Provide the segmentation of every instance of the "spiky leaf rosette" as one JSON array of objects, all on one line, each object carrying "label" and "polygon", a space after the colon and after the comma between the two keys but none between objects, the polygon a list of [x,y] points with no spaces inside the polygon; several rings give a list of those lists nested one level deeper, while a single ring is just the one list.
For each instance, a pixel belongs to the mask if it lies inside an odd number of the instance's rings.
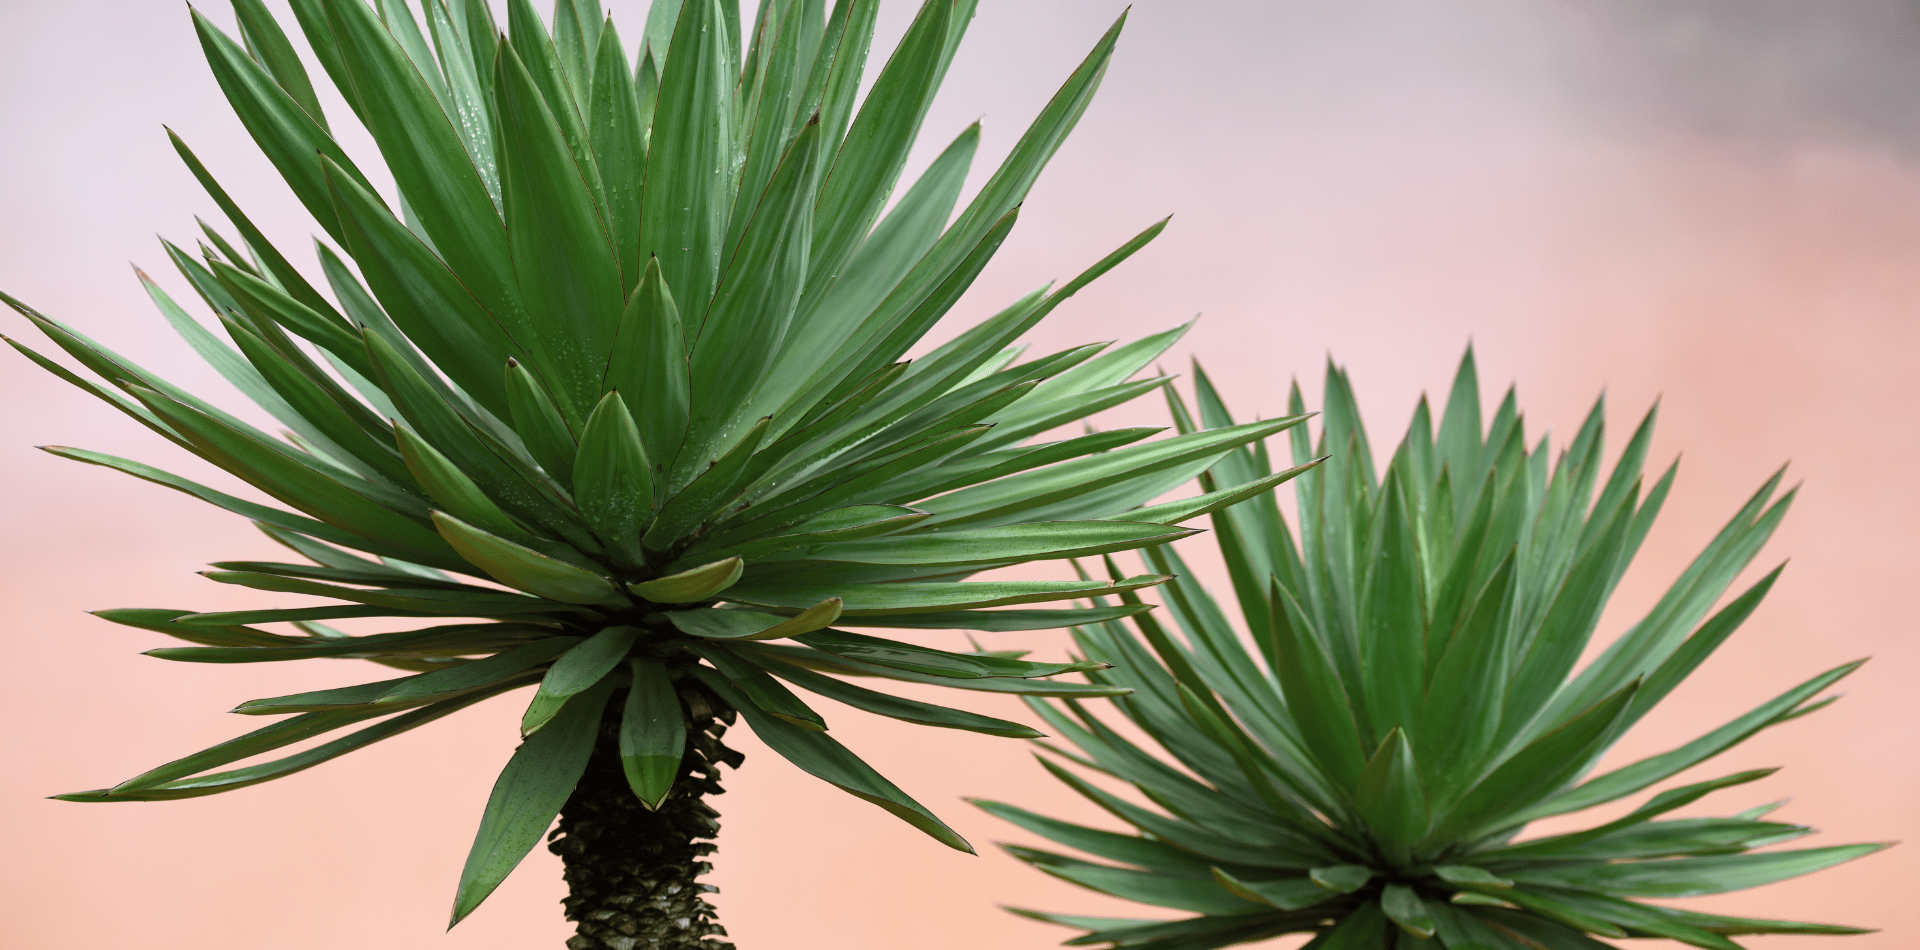
[{"label": "spiky leaf rosette", "polygon": [[[538,840],[581,773],[605,703],[626,694],[623,751],[634,792],[651,806],[668,795],[683,748],[682,685],[734,707],[779,755],[961,850],[968,846],[932,814],[833,740],[794,687],[909,722],[1023,738],[1031,728],[857,686],[831,673],[1033,695],[1114,695],[1115,687],[1044,683],[1041,677],[1090,667],[935,650],[889,637],[917,629],[1043,630],[1133,613],[1136,608],[984,610],[1157,585],[1158,575],[1104,583],[964,579],[988,568],[1159,544],[1191,532],[1173,525],[1261,487],[1142,508],[1234,447],[1288,427],[1288,419],[1146,442],[1157,430],[1136,427],[1035,444],[1033,437],[1161,386],[1135,376],[1183,332],[1023,359],[1014,341],[1065,299],[1158,234],[1157,224],[1062,287],[1039,289],[915,361],[903,358],[968,287],[1006,235],[1033,180],[1088,104],[1119,34],[1115,23],[969,203],[953,214],[979,134],[969,127],[888,210],[912,142],[974,9],[971,0],[927,1],[863,100],[857,101],[877,0],[764,2],[744,49],[734,0],[660,0],[649,15],[637,66],[595,0],[559,0],[551,28],[518,0],[502,36],[482,0],[429,0],[420,20],[403,1],[293,0],[301,31],[398,186],[386,197],[338,143],[291,41],[258,0],[237,0],[238,40],[192,14],[209,63],[239,118],[326,234],[318,249],[325,295],[273,247],[178,136],[178,152],[238,233],[167,253],[222,323],[223,340],[146,281],[162,313],[217,370],[290,431],[280,439],[155,376],[62,323],[6,299],[107,385],[92,384],[21,345],[28,357],[293,510],[253,503],[138,463],[76,448],[49,451],[176,488],[252,519],[306,563],[226,562],[206,576],[218,582],[323,599],[322,604],[253,611],[111,610],[101,616],[190,642],[151,653],[174,661],[240,663],[327,657],[367,658],[410,675],[242,704],[236,712],[289,718],[74,801],[139,801],[203,796],[285,776],[515,688],[536,686],[520,747],[494,790],[455,910],[468,913]],[[321,624],[337,618],[403,618],[405,630],[349,636]],[[234,769],[232,763],[352,726],[355,731],[284,758]]]},{"label": "spiky leaf rosette", "polygon": [[[1094,681],[1135,691],[1115,705],[1162,750],[1143,749],[1073,700],[1033,704],[1080,752],[1062,758],[1137,789],[1157,808],[1137,805],[1048,760],[1054,774],[1137,830],[1132,836],[1082,827],[989,801],[983,807],[1039,835],[1112,864],[1022,847],[1012,853],[1045,871],[1099,892],[1199,915],[1174,922],[1030,915],[1089,931],[1069,943],[1197,950],[1309,931],[1315,950],[1431,947],[1458,950],[1578,950],[1608,946],[1590,936],[1668,938],[1703,948],[1738,948],[1728,935],[1767,933],[1859,934],[1854,928],[1711,915],[1641,901],[1739,890],[1811,872],[1877,850],[1877,844],[1757,852],[1811,830],[1765,819],[1767,805],[1724,818],[1667,818],[1710,792],[1759,779],[1774,770],[1750,771],[1658,791],[1622,817],[1563,834],[1516,840],[1529,823],[1634,796],[1772,726],[1824,705],[1818,694],[1858,665],[1836,667],[1675,750],[1587,777],[1606,750],[1730,636],[1772,586],[1778,570],[1709,613],[1783,517],[1793,492],[1774,500],[1779,474],[1766,482],[1653,607],[1587,665],[1576,668],[1609,596],[1667,495],[1675,470],[1642,484],[1653,414],[1641,424],[1602,483],[1602,408],[1598,406],[1551,465],[1545,440],[1529,448],[1511,390],[1484,428],[1472,355],[1466,356],[1436,433],[1424,398],[1394,457],[1377,476],[1346,375],[1330,366],[1318,446],[1299,428],[1291,435],[1296,461],[1323,454],[1329,461],[1296,482],[1297,533],[1270,496],[1213,516],[1249,638],[1244,640],[1168,547],[1144,553],[1149,565],[1180,577],[1164,590],[1178,636],[1147,615],[1078,628],[1075,639],[1089,661],[1117,664]],[[1230,454],[1205,479],[1258,479],[1269,463],[1258,447]],[[1227,410],[1200,374],[1199,418],[1209,425],[1229,424]],[[1176,396],[1176,419],[1192,427]]]}]

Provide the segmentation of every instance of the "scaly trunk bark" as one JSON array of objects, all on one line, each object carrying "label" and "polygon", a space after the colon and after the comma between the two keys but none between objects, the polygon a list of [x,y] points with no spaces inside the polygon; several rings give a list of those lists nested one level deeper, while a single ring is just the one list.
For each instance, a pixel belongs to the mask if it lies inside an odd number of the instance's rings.
[{"label": "scaly trunk bark", "polygon": [[563,809],[548,849],[562,858],[570,894],[563,902],[567,919],[578,923],[577,933],[565,943],[569,950],[734,950],[705,895],[718,890],[696,880],[713,867],[705,858],[714,852],[718,812],[705,803],[704,796],[720,794],[719,764],[737,768],[743,756],[719,742],[726,728],[736,718],[733,710],[697,683],[682,680],[680,694],[688,715],[688,745],[672,792],[657,812],[646,809],[630,790],[619,759],[619,722],[625,703],[624,690],[611,696],[587,770]]}]

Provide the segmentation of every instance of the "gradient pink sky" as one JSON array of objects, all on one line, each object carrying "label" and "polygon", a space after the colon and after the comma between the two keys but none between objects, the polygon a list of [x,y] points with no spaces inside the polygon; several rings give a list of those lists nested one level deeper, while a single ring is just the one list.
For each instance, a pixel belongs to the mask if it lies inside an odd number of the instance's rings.
[{"label": "gradient pink sky", "polygon": [[[1418,393],[1443,391],[1463,346],[1473,340],[1490,395],[1515,382],[1535,431],[1569,432],[1603,389],[1620,432],[1660,398],[1656,462],[1687,453],[1678,485],[1600,634],[1622,630],[1770,471],[1788,459],[1804,493],[1758,567],[1794,560],[1766,605],[1713,661],[1621,746],[1621,755],[1655,753],[1713,727],[1821,669],[1872,654],[1840,705],[1753,739],[1696,777],[1782,764],[1782,773],[1693,808],[1700,815],[1791,797],[1780,817],[1821,827],[1813,845],[1911,838],[1920,819],[1915,756],[1920,650],[1913,633],[1920,372],[1920,173],[1885,150],[1813,141],[1756,142],[1705,137],[1646,121],[1604,82],[1608,37],[1548,0],[1463,0],[1444,16],[1393,3],[1138,1],[1100,96],[1024,207],[1020,227],[949,324],[980,318],[1041,281],[1069,276],[1157,218],[1177,214],[1163,238],[1062,309],[1033,335],[1041,352],[1094,339],[1129,339],[1205,314],[1166,364],[1177,372],[1196,354],[1242,414],[1278,414],[1295,374],[1315,391],[1328,353],[1351,368],[1378,440],[1393,439]],[[515,702],[505,699],[284,781],[223,796],[169,804],[86,807],[41,796],[110,783],[248,728],[221,711],[246,698],[349,682],[344,665],[194,666],[138,656],[162,640],[81,613],[113,606],[225,607],[283,601],[193,577],[205,562],[270,555],[274,547],[241,520],[154,486],[31,451],[34,444],[77,444],[197,474],[205,469],[77,391],[8,355],[0,433],[9,511],[0,522],[0,663],[14,671],[0,697],[0,944],[177,950],[559,946],[558,860],[538,851],[471,920],[442,937],[446,910],[481,804],[514,742]],[[218,215],[168,149],[160,123],[179,131],[285,249],[313,230],[220,100],[180,5],[139,0],[74,5],[0,2],[0,286],[202,394],[231,394],[163,325],[124,266],[136,261],[187,300],[151,235],[192,241],[192,215]],[[964,794],[1100,821],[1031,762],[1023,743],[843,714],[834,733],[981,847],[971,859],[806,776],[738,733],[748,763],[729,779],[715,882],[723,921],[744,949],[1048,947],[1070,934],[1001,913],[996,902],[1080,913],[1127,913],[1125,906],[1030,872],[989,845],[1028,838],[961,803]],[[997,159],[1122,6],[1110,0],[983,0],[915,165],[976,117],[985,117],[984,163]],[[1756,938],[1753,946],[1879,950],[1917,939],[1905,902],[1920,884],[1920,853],[1906,846],[1797,881],[1696,903],[1706,909],[1884,927],[1866,938]],[[1105,421],[1162,424],[1159,405],[1143,399]],[[890,48],[912,5],[887,4],[880,42]],[[978,699],[971,709],[1028,720],[1018,705]],[[606,2],[637,36],[638,2]],[[1057,633],[1022,635],[1057,654]]]}]

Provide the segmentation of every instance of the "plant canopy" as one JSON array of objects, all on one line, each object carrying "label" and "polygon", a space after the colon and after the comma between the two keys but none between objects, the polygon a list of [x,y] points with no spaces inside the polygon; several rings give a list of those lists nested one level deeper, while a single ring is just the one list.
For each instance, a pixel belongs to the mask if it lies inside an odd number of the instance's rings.
[{"label": "plant canopy", "polygon": [[[1239,446],[1295,425],[1294,417],[1154,440],[1155,428],[1126,428],[1040,442],[1044,434],[1162,386],[1163,377],[1135,378],[1185,330],[1027,358],[1015,341],[1074,293],[1158,235],[1158,223],[1063,285],[1038,289],[913,360],[907,355],[960,298],[1006,237],[1035,178],[1087,107],[1121,31],[1114,23],[969,202],[958,203],[980,133],[968,127],[891,201],[923,119],[973,12],[974,0],[928,0],[861,98],[878,0],[764,0],[744,36],[738,0],[657,0],[634,53],[593,0],[558,0],[549,24],[524,0],[512,0],[504,32],[479,0],[292,0],[300,34],[352,115],[327,114],[291,39],[259,0],[234,0],[238,38],[191,13],[206,59],[240,121],[318,225],[317,285],[270,242],[177,134],[172,144],[232,228],[165,252],[219,322],[210,330],[141,274],[162,314],[206,361],[287,431],[273,434],[150,373],[60,321],[5,298],[101,384],[15,342],[27,357],[280,504],[261,504],[124,458],[62,446],[47,451],[171,487],[253,520],[295,559],[215,563],[211,581],[320,600],[265,610],[114,609],[99,616],[186,642],[149,655],[205,664],[363,658],[402,674],[238,706],[269,725],[71,801],[152,801],[209,795],[284,777],[515,689],[531,688],[521,744],[495,785],[458,890],[453,919],[468,915],[539,840],[576,786],[610,708],[630,792],[651,809],[671,793],[689,742],[689,689],[738,712],[778,755],[959,850],[969,846],[940,820],[833,739],[802,691],[918,724],[1029,738],[1029,727],[857,686],[844,675],[1038,696],[1109,697],[1125,688],[1044,680],[1093,667],[933,649],[911,642],[918,629],[1046,630],[1134,615],[1141,606],[1074,609],[1060,602],[1163,583],[1152,574],[1109,582],[966,579],[994,567],[1141,548],[1192,533],[1174,525],[1273,486],[1277,475],[1172,504],[1147,505]],[[354,121],[379,154],[350,158],[333,130]],[[347,634],[328,622],[383,617],[396,630]],[[256,764],[235,764],[325,735],[325,742]]]},{"label": "plant canopy", "polygon": [[[1152,569],[1178,577],[1163,590],[1178,636],[1147,614],[1077,627],[1075,637],[1098,685],[1133,691],[1115,704],[1161,751],[1144,749],[1072,698],[1031,703],[1076,750],[1052,749],[1066,762],[1133,787],[1155,807],[1139,805],[1049,759],[1053,774],[1133,828],[1132,835],[1104,831],[985,801],[987,811],[1100,862],[1022,846],[1009,850],[1038,869],[1096,891],[1196,915],[1171,922],[1021,913],[1088,931],[1068,943],[1162,950],[1202,950],[1292,933],[1314,933],[1311,950],[1598,950],[1596,936],[1665,938],[1712,950],[1738,950],[1733,934],[1861,934],[1856,928],[1716,915],[1643,902],[1745,889],[1815,871],[1880,849],[1872,844],[1757,851],[1810,833],[1804,826],[1767,820],[1768,804],[1725,817],[1670,817],[1707,794],[1769,776],[1767,768],[1661,789],[1621,816],[1564,833],[1519,840],[1529,823],[1635,796],[1764,730],[1828,704],[1819,694],[1860,664],[1832,668],[1681,747],[1588,777],[1605,752],[1734,632],[1773,586],[1778,568],[1710,613],[1784,516],[1794,491],[1775,498],[1782,475],[1768,479],[1643,618],[1580,667],[1604,606],[1667,496],[1676,469],[1643,484],[1654,413],[1641,422],[1603,483],[1601,404],[1551,463],[1545,439],[1529,447],[1511,389],[1484,426],[1472,352],[1466,355],[1436,430],[1424,398],[1385,470],[1377,473],[1346,373],[1329,366],[1318,445],[1299,427],[1290,435],[1296,462],[1324,454],[1327,463],[1295,481],[1297,532],[1270,495],[1213,516],[1246,634],[1242,636],[1169,547],[1142,552]],[[1203,486],[1262,478],[1270,463],[1257,446],[1236,450],[1203,476]],[[1197,373],[1199,421],[1230,426],[1227,408]],[[1180,428],[1194,428],[1184,403],[1170,395]]]}]

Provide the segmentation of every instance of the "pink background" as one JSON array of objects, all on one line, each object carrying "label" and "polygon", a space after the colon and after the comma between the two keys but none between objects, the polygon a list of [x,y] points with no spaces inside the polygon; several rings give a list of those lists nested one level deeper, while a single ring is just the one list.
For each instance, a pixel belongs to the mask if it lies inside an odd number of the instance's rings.
[{"label": "pink background", "polygon": [[[1694,776],[1781,764],[1784,772],[1690,810],[1719,814],[1791,796],[1780,817],[1821,827],[1812,845],[1912,837],[1916,825],[1914,588],[1920,277],[1920,174],[1888,148],[1807,138],[1709,135],[1660,118],[1661,93],[1623,66],[1607,28],[1546,0],[1462,0],[1442,16],[1403,3],[1139,1],[1099,98],[1025,206],[1020,227],[954,321],[976,319],[1042,280],[1067,277],[1158,217],[1178,214],[1162,239],[1064,308],[1035,335],[1042,352],[1091,339],[1131,338],[1206,314],[1167,362],[1177,372],[1197,352],[1242,414],[1278,414],[1294,374],[1312,387],[1329,352],[1352,369],[1379,440],[1393,439],[1418,392],[1443,392],[1463,344],[1474,341],[1490,396],[1514,381],[1534,427],[1565,434],[1604,388],[1622,434],[1655,398],[1664,400],[1656,460],[1687,453],[1678,487],[1601,631],[1616,634],[1782,460],[1807,488],[1759,567],[1794,559],[1769,601],[1736,639],[1621,746],[1622,755],[1657,752],[1717,725],[1823,668],[1874,654],[1837,707],[1762,735]],[[276,784],[184,803],[89,808],[40,796],[110,783],[248,728],[221,711],[249,697],[341,684],[367,672],[324,662],[280,667],[171,665],[137,655],[163,639],[89,618],[82,610],[121,606],[227,607],[286,602],[194,578],[203,562],[270,555],[276,549],[242,521],[169,491],[30,451],[33,444],[79,444],[201,475],[204,466],[10,355],[0,376],[7,512],[0,519],[0,667],[0,943],[12,946],[136,946],[158,950],[559,946],[558,860],[538,851],[468,924],[440,936],[454,882],[492,778],[512,749],[517,703],[503,700]],[[192,242],[192,215],[218,215],[169,151],[159,123],[178,129],[292,257],[312,228],[225,108],[178,4],[133,0],[72,5],[5,0],[0,18],[0,285],[200,393],[230,394],[154,314],[123,262],[138,261],[186,301],[151,234]],[[1123,905],[1045,878],[989,847],[996,839],[1029,840],[959,801],[969,794],[1100,820],[1032,764],[1022,743],[843,714],[834,732],[981,847],[978,859],[954,853],[787,765],[740,733],[749,760],[720,801],[726,831],[714,876],[724,921],[743,948],[1044,947],[1069,934],[996,911],[999,902],[1081,913],[1126,913]],[[917,165],[974,117],[986,117],[985,161],[997,159],[1121,6],[1114,0],[985,1],[928,126]],[[1754,946],[1885,948],[1910,945],[1920,852],[1900,848],[1830,871],[1697,907],[1885,928],[1863,938],[1755,938]],[[895,1],[882,16],[883,48],[902,31],[910,5]],[[1159,405],[1145,399],[1107,421],[1162,422]],[[637,2],[608,0],[630,36],[640,32]],[[978,698],[971,709],[1027,719],[1017,705]],[[1058,653],[1060,635],[1040,632],[1018,638]]]}]

